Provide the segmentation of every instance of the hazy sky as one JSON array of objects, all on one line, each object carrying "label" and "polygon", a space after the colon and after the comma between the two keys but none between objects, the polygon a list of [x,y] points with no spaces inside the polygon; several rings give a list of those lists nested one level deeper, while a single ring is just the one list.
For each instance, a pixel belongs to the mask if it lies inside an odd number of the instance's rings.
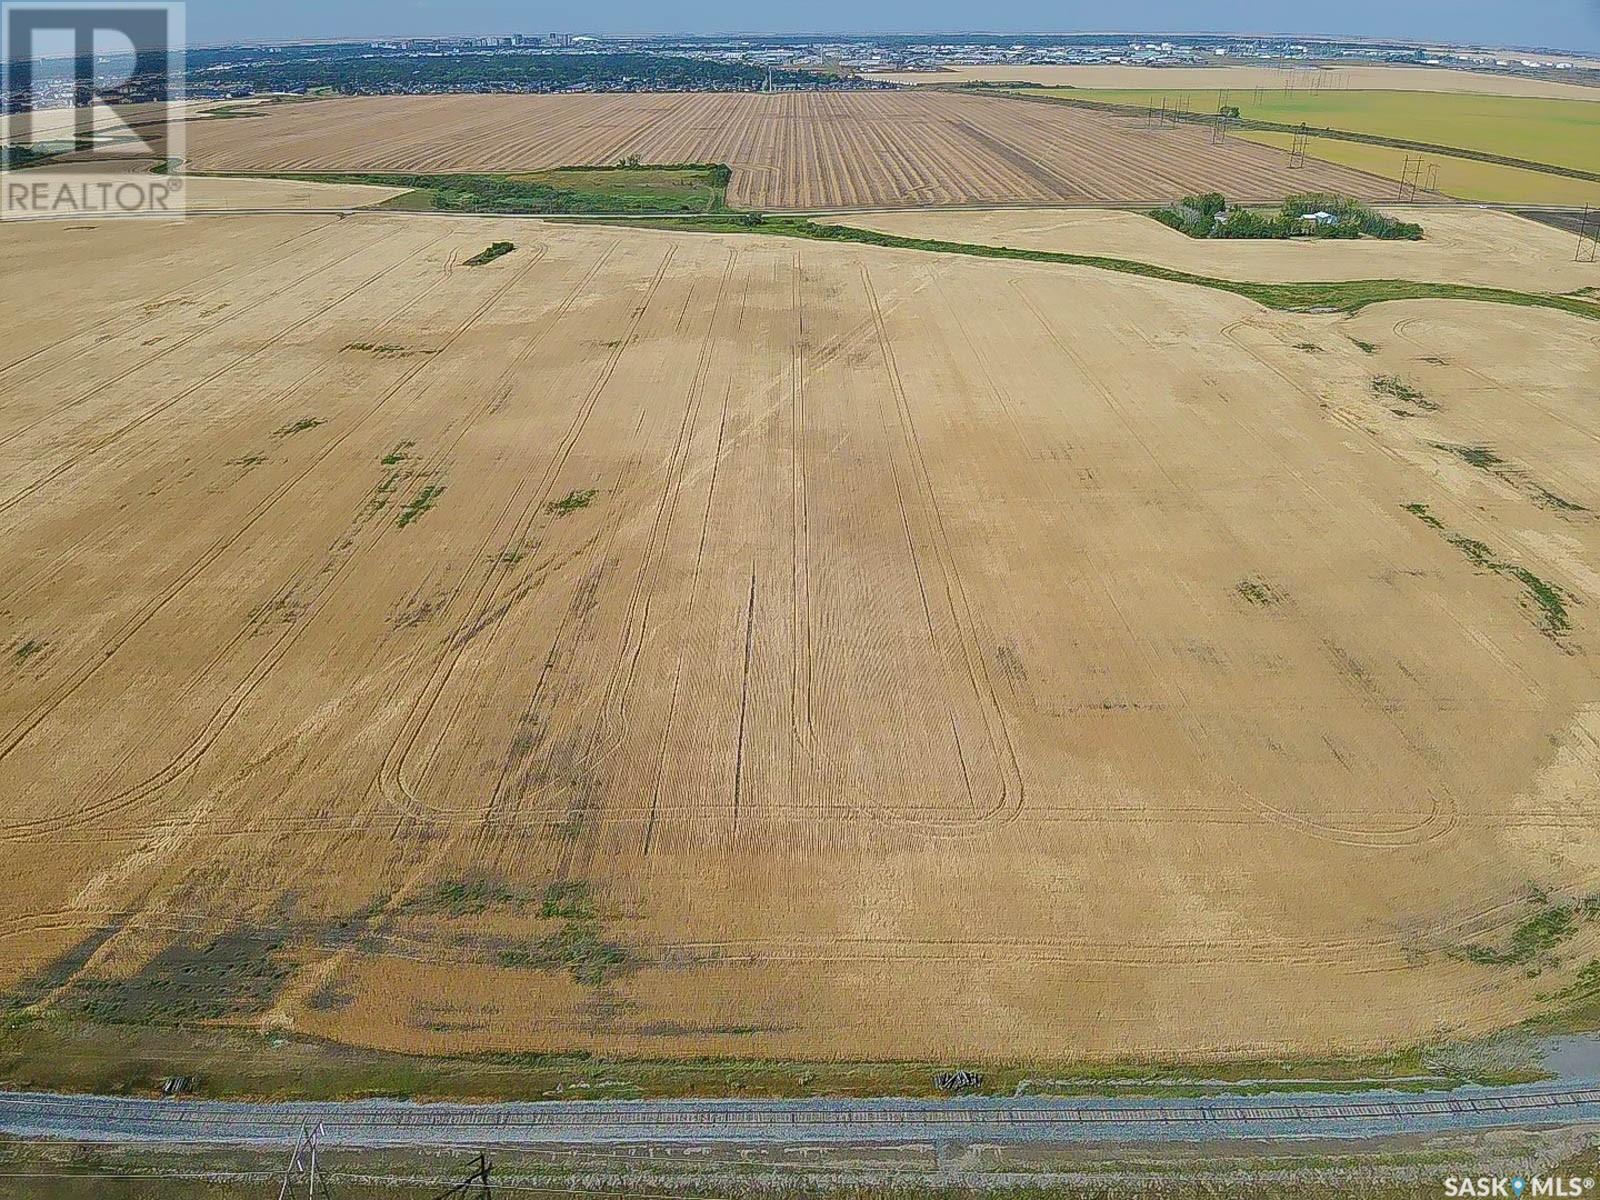
[{"label": "hazy sky", "polygon": [[1158,0],[1121,0],[1117,3],[1035,0],[820,0],[782,6],[738,0],[551,0],[547,3],[518,3],[513,0],[188,0],[189,37],[195,43],[243,39],[558,31],[606,33],[845,32],[966,30],[1064,32],[1089,31],[1239,31],[1300,34],[1318,33],[1554,47],[1600,52],[1600,0]]}]

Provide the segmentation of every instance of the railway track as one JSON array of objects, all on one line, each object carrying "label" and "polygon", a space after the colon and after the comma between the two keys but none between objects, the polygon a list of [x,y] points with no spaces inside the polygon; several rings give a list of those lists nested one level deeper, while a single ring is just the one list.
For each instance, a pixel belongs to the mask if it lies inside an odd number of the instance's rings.
[{"label": "railway track", "polygon": [[1224,1096],[1202,1099],[1048,1099],[561,1102],[421,1105],[397,1101],[265,1104],[0,1093],[0,1134],[27,1139],[213,1146],[290,1142],[306,1127],[321,1125],[323,1144],[353,1147],[433,1146],[686,1145],[881,1145],[928,1142],[1180,1141],[1312,1137],[1365,1138],[1407,1134],[1547,1126],[1600,1125],[1600,1083],[1419,1093]]}]

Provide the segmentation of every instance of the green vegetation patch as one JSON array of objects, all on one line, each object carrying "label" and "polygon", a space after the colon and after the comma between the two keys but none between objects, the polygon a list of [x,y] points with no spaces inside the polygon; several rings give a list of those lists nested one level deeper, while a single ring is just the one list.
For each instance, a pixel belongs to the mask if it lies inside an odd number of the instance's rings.
[{"label": "green vegetation patch", "polygon": [[1236,585],[1237,592],[1249,603],[1261,607],[1267,607],[1281,602],[1283,597],[1274,589],[1268,585],[1255,580],[1246,579]]},{"label": "green vegetation patch", "polygon": [[343,351],[367,353],[382,359],[405,358],[417,355],[431,355],[439,352],[435,349],[419,349],[391,344],[364,342],[352,342],[343,347]]},{"label": "green vegetation patch", "polygon": [[1479,154],[1490,160],[1561,168],[1590,173],[1600,171],[1600,139],[1595,138],[1596,116],[1587,99],[1545,98],[1451,92],[1320,88],[1269,87],[1258,90],[1242,88],[1223,89],[1031,89],[1028,98],[1116,106],[1143,113],[1164,102],[1192,120],[1213,120],[1224,103],[1237,109],[1245,127],[1296,130],[1305,124],[1312,133],[1342,133],[1385,144],[1421,146]]},{"label": "green vegetation patch", "polygon": [[461,917],[480,915],[493,909],[508,909],[519,911],[525,907],[528,899],[526,895],[500,881],[480,877],[441,881],[429,890],[407,902],[405,906],[407,910]]},{"label": "green vegetation patch", "polygon": [[258,1015],[269,1009],[299,964],[287,944],[288,928],[242,925],[200,943],[179,942],[167,947],[128,978],[78,974],[57,994],[52,1007],[63,1013],[110,1024],[177,1025]]},{"label": "green vegetation patch", "polygon": [[628,222],[629,226],[712,233],[752,233],[995,259],[1081,266],[1165,281],[1200,286],[1243,296],[1269,308],[1286,311],[1357,312],[1369,305],[1391,301],[1425,299],[1465,300],[1554,309],[1600,322],[1600,304],[1569,295],[1519,292],[1507,289],[1403,280],[1365,280],[1297,283],[1263,283],[1204,276],[1133,260],[1057,251],[1025,249],[904,236],[839,224],[823,224],[801,217],[730,213],[716,216],[647,218]]},{"label": "green vegetation patch", "polygon": [[402,529],[417,520],[433,507],[446,489],[441,485],[429,485],[423,486],[401,512],[397,518],[397,526]]},{"label": "green vegetation patch", "polygon": [[565,880],[552,883],[546,888],[541,901],[540,916],[545,919],[591,920],[597,915],[588,883],[580,880]]},{"label": "green vegetation patch", "polygon": [[1460,956],[1472,962],[1484,965],[1536,966],[1556,965],[1554,951],[1577,932],[1581,924],[1600,916],[1600,895],[1578,900],[1553,900],[1543,891],[1535,889],[1527,899],[1533,910],[1513,927],[1505,943],[1499,947],[1476,943],[1461,947]]},{"label": "green vegetation patch", "polygon": [[497,241],[476,255],[464,261],[464,266],[473,267],[486,265],[513,252],[516,248],[513,243],[504,241]]},{"label": "green vegetation patch", "polygon": [[1174,205],[1150,211],[1149,216],[1195,239],[1355,239],[1363,236],[1386,240],[1421,240],[1424,232],[1419,224],[1395,220],[1350,197],[1331,193],[1306,193],[1288,197],[1274,213],[1251,208],[1230,208],[1221,192],[1187,196]]},{"label": "green vegetation patch", "polygon": [[1372,380],[1371,387],[1375,395],[1404,402],[1425,411],[1438,411],[1439,406],[1425,397],[1421,392],[1397,376],[1378,376]]},{"label": "green vegetation patch", "polygon": [[1469,465],[1495,474],[1499,474],[1509,465],[1488,447],[1456,445],[1441,443],[1431,443],[1435,448],[1454,455]]},{"label": "green vegetation patch", "polygon": [[577,982],[590,986],[600,986],[629,963],[629,955],[624,947],[603,937],[598,923],[593,921],[571,921],[543,938],[519,948],[507,948],[499,952],[497,962],[502,968],[543,970],[566,969]]},{"label": "green vegetation patch", "polygon": [[563,516],[588,507],[592,502],[598,493],[595,489],[573,490],[563,499],[546,503],[546,513],[557,516]]},{"label": "green vegetation patch", "polygon": [[272,436],[281,438],[309,430],[325,424],[325,420],[321,418],[307,417],[298,420],[274,431]]},{"label": "green vegetation patch", "polygon": [[264,177],[311,182],[337,183],[407,189],[407,194],[384,202],[379,208],[467,213],[538,214],[703,214],[724,212],[731,169],[723,164],[688,163],[645,165],[633,160],[611,167],[576,167],[510,174],[324,173],[274,173]]},{"label": "green vegetation patch", "polygon": [[20,145],[10,145],[0,146],[0,169],[9,170],[18,170],[44,165],[71,149],[71,142],[62,144]]},{"label": "green vegetation patch", "polygon": [[22,663],[43,653],[47,647],[47,643],[37,639],[30,638],[17,645],[13,651],[13,657],[15,661]]},{"label": "green vegetation patch", "polygon": [[1515,468],[1488,447],[1459,445],[1444,443],[1432,443],[1434,448],[1453,455],[1470,466],[1483,470],[1528,493],[1535,503],[1541,507],[1563,513],[1589,512],[1584,505],[1567,499],[1526,478],[1525,473]]},{"label": "green vegetation patch", "polygon": [[558,880],[547,886],[540,899],[539,918],[544,921],[560,921],[560,927],[536,940],[503,947],[496,955],[497,964],[506,969],[567,970],[577,982],[590,986],[601,986],[632,964],[632,957],[623,945],[606,937],[598,907],[588,883],[581,880]]},{"label": "green vegetation patch", "polygon": [[1521,565],[1504,561],[1485,543],[1449,529],[1423,503],[1411,503],[1403,507],[1433,528],[1445,533],[1446,541],[1464,554],[1480,569],[1512,578],[1522,585],[1537,612],[1541,631],[1554,639],[1570,631],[1572,624],[1567,604],[1572,599],[1568,593],[1544,580]]}]

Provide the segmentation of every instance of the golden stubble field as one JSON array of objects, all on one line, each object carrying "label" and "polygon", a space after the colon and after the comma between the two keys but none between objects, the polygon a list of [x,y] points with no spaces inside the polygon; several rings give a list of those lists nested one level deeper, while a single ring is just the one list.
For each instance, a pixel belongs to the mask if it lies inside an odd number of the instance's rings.
[{"label": "golden stubble field", "polygon": [[911,237],[1129,259],[1205,276],[1260,282],[1300,282],[1396,278],[1432,282],[1564,293],[1600,286],[1600,265],[1578,260],[1576,234],[1506,212],[1473,207],[1379,205],[1390,217],[1422,224],[1425,236],[1419,241],[1293,239],[1261,241],[1191,238],[1137,211],[1084,208],[881,212],[817,218],[820,223],[846,225]]},{"label": "golden stubble field", "polygon": [[[35,1010],[130,1021],[229,1021],[420,1050],[583,1048],[650,1055],[1062,1057],[1358,1050],[1487,1029],[1528,1014],[1595,952],[1589,925],[1562,946],[1559,970],[1465,961],[1469,944],[1501,949],[1540,891],[1559,903],[1600,889],[1600,680],[1598,327],[1553,312],[1435,301],[1378,306],[1357,317],[1273,314],[1233,296],[1085,270],[769,239],[391,215],[0,228],[0,270],[30,286],[0,298],[0,628],[0,988]],[[1558,589],[1571,627],[1556,626],[1526,579]],[[517,250],[483,268],[463,263],[496,238]]]},{"label": "golden stubble field", "polygon": [[201,171],[511,172],[575,165],[608,165],[634,156],[647,163],[718,162],[733,168],[728,202],[738,208],[776,209],[1012,202],[1167,200],[1181,194],[1220,189],[1239,199],[1267,200],[1302,191],[1325,190],[1372,198],[1392,195],[1393,181],[1320,161],[1293,169],[1286,151],[1234,138],[1213,147],[1208,129],[1190,126],[1147,131],[1137,119],[999,97],[903,91],[846,93],[427,96],[340,99],[274,107],[258,118],[193,122],[188,130],[190,166]]}]

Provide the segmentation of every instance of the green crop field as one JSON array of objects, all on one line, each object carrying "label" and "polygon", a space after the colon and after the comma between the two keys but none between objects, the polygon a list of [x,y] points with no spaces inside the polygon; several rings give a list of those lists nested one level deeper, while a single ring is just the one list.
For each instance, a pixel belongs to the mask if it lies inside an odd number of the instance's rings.
[{"label": "green crop field", "polygon": [[[1425,184],[1431,181],[1437,193],[1459,199],[1486,203],[1578,205],[1600,206],[1600,182],[1440,154],[1424,154]],[[1410,152],[1392,147],[1313,136],[1307,151],[1312,157],[1397,180],[1403,175]],[[1270,131],[1244,131],[1231,135],[1288,151],[1295,135]]]},{"label": "green crop field", "polygon": [[1595,101],[1434,92],[1354,90],[1261,89],[1259,101],[1255,89],[1194,90],[1031,88],[1018,94],[1139,107],[1161,106],[1163,100],[1197,114],[1214,114],[1222,104],[1239,107],[1242,119],[1338,130],[1464,149],[1586,171],[1600,171],[1600,90]]}]

